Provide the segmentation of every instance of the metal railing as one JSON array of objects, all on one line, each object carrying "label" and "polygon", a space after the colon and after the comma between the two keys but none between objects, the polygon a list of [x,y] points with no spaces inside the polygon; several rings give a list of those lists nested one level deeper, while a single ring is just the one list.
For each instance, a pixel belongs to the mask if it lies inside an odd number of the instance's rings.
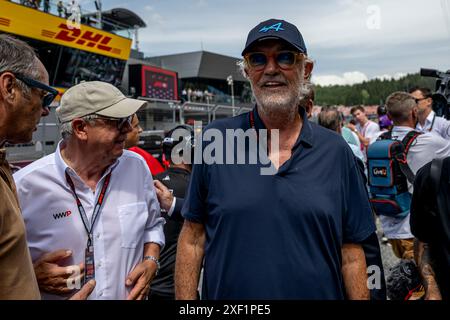
[{"label": "metal railing", "polygon": [[[233,107],[228,105],[187,102],[182,103],[178,100],[167,100],[139,97],[139,99],[149,102],[146,106],[137,112],[143,129],[142,137],[158,135],[163,137],[165,132],[172,129],[179,124],[193,124],[193,121],[201,121],[206,125],[217,119],[231,117],[251,110],[251,108],[244,106],[239,106]],[[33,142],[21,145],[8,146],[8,157],[12,162],[26,160],[31,162],[55,151],[58,141],[61,139],[55,113],[55,108],[51,108],[49,116],[41,119],[38,129],[33,136]]]},{"label": "metal railing", "polygon": [[251,111],[250,107],[239,105],[234,107],[227,105],[206,103],[192,102],[187,101],[183,103],[178,100],[167,100],[143,97],[138,97],[139,100],[147,101],[149,104],[144,110],[152,109],[153,110],[157,109],[161,110],[172,111],[172,123],[177,123],[178,118],[180,123],[185,125],[187,118],[204,118],[209,123],[219,118],[229,117],[238,115],[244,112]]},{"label": "metal railing", "polygon": [[[34,1],[32,0],[9,0],[12,2],[38,10],[43,12],[49,14],[63,18],[68,19],[70,18],[72,14],[70,9],[71,5],[70,1],[62,1],[63,5],[62,9],[58,9],[58,1],[52,0],[48,1],[48,8],[47,6],[47,2],[43,0]],[[134,33],[134,29],[132,30],[127,30],[127,26],[117,21],[114,21],[103,17],[101,21],[103,25],[108,27],[108,31],[131,39]],[[95,16],[95,12],[84,10],[86,9],[80,8],[81,19],[89,17],[89,23],[82,23],[92,27],[98,27],[98,21]]]}]

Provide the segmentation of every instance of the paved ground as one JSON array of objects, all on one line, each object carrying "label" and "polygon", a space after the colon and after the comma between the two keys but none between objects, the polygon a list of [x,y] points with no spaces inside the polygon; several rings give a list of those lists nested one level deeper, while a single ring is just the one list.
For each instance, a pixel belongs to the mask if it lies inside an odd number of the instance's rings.
[{"label": "paved ground", "polygon": [[400,261],[394,254],[392,250],[391,245],[387,243],[382,243],[381,238],[383,235],[379,219],[377,219],[377,234],[379,239],[382,259],[384,268],[384,270],[386,279],[390,273],[390,268],[391,268]]}]

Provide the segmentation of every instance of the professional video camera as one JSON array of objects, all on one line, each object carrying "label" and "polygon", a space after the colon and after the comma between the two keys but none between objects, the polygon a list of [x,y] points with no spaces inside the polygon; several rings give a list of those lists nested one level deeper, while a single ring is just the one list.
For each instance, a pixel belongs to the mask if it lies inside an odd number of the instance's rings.
[{"label": "professional video camera", "polygon": [[434,69],[429,69],[421,68],[420,73],[421,76],[438,78],[436,79],[435,93],[432,96],[433,101],[433,105],[432,107],[437,116],[441,116],[450,121],[450,69],[446,72],[442,72]]}]

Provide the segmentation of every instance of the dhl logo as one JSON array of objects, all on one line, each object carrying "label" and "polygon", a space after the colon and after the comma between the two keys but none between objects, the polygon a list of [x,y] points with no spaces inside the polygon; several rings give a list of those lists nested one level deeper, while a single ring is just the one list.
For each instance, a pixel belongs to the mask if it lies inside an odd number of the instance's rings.
[{"label": "dhl logo", "polygon": [[120,54],[122,50],[108,46],[109,42],[113,39],[111,37],[99,33],[95,33],[89,30],[82,32],[82,30],[74,28],[69,28],[66,24],[62,23],[58,27],[61,29],[58,33],[47,30],[42,30],[41,35],[50,38],[52,38],[66,42],[72,43],[76,43],[78,45],[83,45],[91,48],[96,47],[97,49],[109,52],[116,54]]},{"label": "dhl logo", "polygon": [[123,60],[128,60],[131,49],[132,40],[103,30],[101,30],[82,24],[77,28],[72,28],[71,21],[37,10],[8,1],[0,0],[0,32],[4,32],[16,35],[73,48]]}]

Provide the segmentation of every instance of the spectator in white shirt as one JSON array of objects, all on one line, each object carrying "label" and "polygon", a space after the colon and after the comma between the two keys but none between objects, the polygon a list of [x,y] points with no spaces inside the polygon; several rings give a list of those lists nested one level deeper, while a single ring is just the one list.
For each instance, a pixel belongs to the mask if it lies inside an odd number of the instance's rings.
[{"label": "spectator in white shirt", "polygon": [[450,139],[450,121],[449,121],[442,117],[437,116],[435,112],[432,109],[433,102],[431,90],[427,88],[422,88],[416,87],[410,90],[411,95],[415,98],[418,106],[418,122],[416,126],[416,130],[420,132],[428,132],[432,131],[435,132],[445,139]]},{"label": "spectator in white shirt", "polygon": [[368,119],[364,109],[362,106],[356,106],[351,109],[351,113],[357,123],[356,126],[350,123],[346,126],[350,129],[357,135],[361,145],[361,150],[365,152],[368,146],[376,140],[379,134],[380,129],[378,124]]},{"label": "spectator in white shirt", "polygon": [[[58,262],[59,266],[79,265],[81,269],[77,271],[87,279],[91,276],[95,278],[97,284],[89,299],[143,299],[148,295],[149,285],[159,267],[159,253],[164,244],[163,224],[164,220],[160,215],[160,209],[153,186],[152,176],[143,158],[136,154],[123,149],[126,136],[131,129],[131,117],[145,102],[127,98],[115,87],[107,83],[95,81],[82,83],[71,88],[63,95],[57,115],[61,123],[62,139],[55,153],[36,161],[14,175],[26,226],[28,243],[33,261],[45,253],[63,248],[72,252],[68,258]],[[44,299],[63,299],[71,289],[59,273],[42,276],[36,273]]]},{"label": "spectator in white shirt", "polygon": [[[402,140],[409,132],[415,129],[418,118],[418,104],[413,96],[405,92],[396,92],[387,97],[386,104],[389,117],[393,120],[394,124],[392,131],[392,138],[396,140]],[[423,166],[435,158],[444,158],[450,156],[450,141],[444,139],[434,132],[428,132],[419,135],[411,145],[407,155],[407,161],[408,165],[414,174]],[[397,257],[405,259],[412,259],[414,254],[413,249],[414,236],[412,234],[410,228],[410,216],[409,214],[404,218],[398,218],[380,215],[380,220],[385,234],[392,246],[394,252]],[[413,187],[408,181],[408,188],[410,193],[413,193]]]}]

